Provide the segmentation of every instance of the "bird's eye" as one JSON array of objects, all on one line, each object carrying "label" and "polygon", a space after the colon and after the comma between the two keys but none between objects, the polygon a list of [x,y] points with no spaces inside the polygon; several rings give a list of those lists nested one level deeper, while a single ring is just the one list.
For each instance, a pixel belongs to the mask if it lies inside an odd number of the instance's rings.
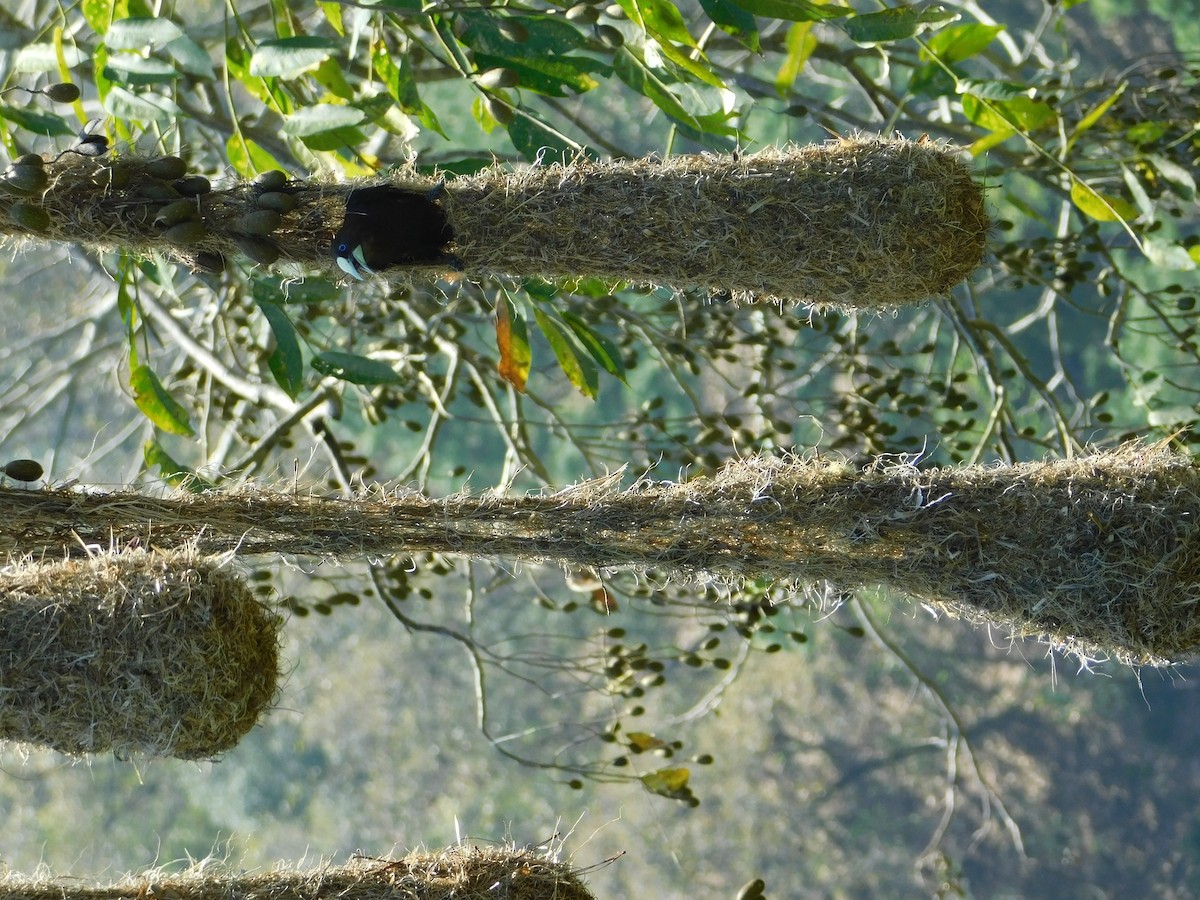
[{"label": "bird's eye", "polygon": [[348,245],[345,243],[340,243],[337,248],[337,253],[344,254],[348,252]]}]

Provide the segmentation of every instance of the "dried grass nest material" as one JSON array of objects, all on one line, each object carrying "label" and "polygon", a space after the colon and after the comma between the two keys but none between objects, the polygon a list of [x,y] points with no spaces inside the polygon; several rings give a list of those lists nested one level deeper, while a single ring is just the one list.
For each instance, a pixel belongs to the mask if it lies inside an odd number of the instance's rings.
[{"label": "dried grass nest material", "polygon": [[[339,275],[330,249],[353,189],[383,184],[437,195],[456,237],[450,249],[466,277],[585,278],[699,289],[738,301],[770,301],[882,311],[944,295],[982,262],[989,225],[982,191],[957,149],[937,141],[859,136],[738,156],[709,154],[601,162],[586,159],[514,170],[494,166],[472,175],[442,179],[407,170],[345,184],[295,177],[284,184],[288,207],[278,214],[260,207],[263,192],[252,183],[235,182],[187,199],[191,218],[170,228],[161,217],[180,202],[174,183],[154,177],[158,161],[128,153],[100,160],[70,155],[44,164],[46,188],[27,197],[0,192],[0,234],[113,248],[143,255],[163,253],[198,269],[219,270],[228,258],[243,256],[262,264],[289,262]],[[390,268],[381,274],[396,284],[448,275],[448,262]]]},{"label": "dried grass nest material", "polygon": [[280,618],[258,601],[233,570],[186,548],[164,554],[133,549],[54,563],[19,562],[0,569],[0,739],[43,745],[70,755],[113,751],[120,756],[172,756],[186,759],[209,758],[231,748],[248,732],[275,697],[279,674]]},{"label": "dried grass nest material", "polygon": [[941,143],[863,136],[804,146],[793,146],[736,157],[711,154],[605,162],[586,160],[510,171],[494,168],[448,181],[444,203],[467,274],[538,276],[550,279],[584,277],[706,289],[738,300],[791,301],[861,310],[889,310],[945,294],[981,264],[990,225],[982,191],[956,148]]},{"label": "dried grass nest material", "polygon": [[[750,458],[724,468],[710,490],[721,498],[719,509],[741,506],[760,510],[745,524],[742,539],[763,560],[756,568],[801,581],[822,580],[842,588],[880,584],[975,624],[1004,626],[1018,636],[1036,638],[1082,659],[1115,659],[1132,666],[1174,664],[1200,651],[1200,469],[1189,455],[1134,442],[1113,450],[1092,452],[1071,458],[1007,465],[920,469],[902,460],[883,461],[862,471],[835,461]],[[711,516],[716,510],[712,500],[682,486]]]},{"label": "dried grass nest material", "polygon": [[716,580],[734,586],[749,578],[802,586],[826,583],[844,589],[881,585],[975,622],[999,624],[1085,657],[1113,657],[1134,666],[1186,660],[1200,649],[1200,470],[1190,456],[1135,443],[1066,460],[924,470],[895,459],[861,469],[828,457],[752,457],[731,462],[711,476],[680,483],[645,481],[621,490],[619,475],[533,496],[457,495],[437,500],[409,491],[374,490],[354,499],[336,499],[248,488],[157,498],[129,492],[93,495],[64,491],[0,491],[0,547],[59,554],[84,541],[154,542],[158,547],[199,545],[204,551],[362,558],[421,552],[655,572],[672,577]]},{"label": "dried grass nest material", "polygon": [[280,868],[259,874],[232,873],[208,864],[181,875],[152,874],[128,878],[111,887],[89,887],[75,879],[30,878],[11,873],[0,878],[0,900],[231,900],[314,900],[321,897],[345,900],[585,900],[594,897],[567,865],[529,851],[509,848],[461,846],[435,853],[412,853],[397,861],[357,858],[344,866],[323,866],[307,869]]}]

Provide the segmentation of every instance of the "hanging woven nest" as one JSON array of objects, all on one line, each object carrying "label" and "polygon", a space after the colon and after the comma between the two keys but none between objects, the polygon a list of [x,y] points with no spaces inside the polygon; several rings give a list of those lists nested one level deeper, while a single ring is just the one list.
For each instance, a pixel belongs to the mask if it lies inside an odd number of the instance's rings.
[{"label": "hanging woven nest", "polygon": [[279,676],[280,617],[268,610],[230,568],[185,548],[167,553],[130,550],[53,563],[22,562],[0,570],[0,739],[42,745],[70,755],[113,751],[119,756],[169,756],[186,759],[210,758],[234,747],[275,698]]}]

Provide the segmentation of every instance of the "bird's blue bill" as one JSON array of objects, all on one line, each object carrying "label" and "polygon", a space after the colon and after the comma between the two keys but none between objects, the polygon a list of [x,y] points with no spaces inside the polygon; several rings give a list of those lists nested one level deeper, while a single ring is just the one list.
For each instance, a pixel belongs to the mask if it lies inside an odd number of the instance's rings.
[{"label": "bird's blue bill", "polygon": [[337,256],[337,265],[345,272],[355,279],[361,281],[365,275],[374,274],[373,270],[367,265],[362,246],[360,245],[354,248],[349,257]]}]

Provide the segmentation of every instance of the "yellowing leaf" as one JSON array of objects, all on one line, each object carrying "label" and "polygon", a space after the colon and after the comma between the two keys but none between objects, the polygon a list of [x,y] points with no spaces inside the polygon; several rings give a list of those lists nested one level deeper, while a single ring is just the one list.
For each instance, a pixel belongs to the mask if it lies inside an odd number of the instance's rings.
[{"label": "yellowing leaf", "polygon": [[1121,96],[1127,87],[1127,82],[1122,82],[1115,91],[1083,117],[1072,133],[1067,143],[1068,149],[1072,146],[1081,134],[1096,124]]},{"label": "yellowing leaf", "polygon": [[1073,179],[1070,197],[1075,206],[1087,216],[1098,221],[1112,222],[1121,221],[1133,221],[1140,213],[1134,205],[1120,198],[1101,193],[1078,179]]},{"label": "yellowing leaf", "polygon": [[147,468],[158,468],[160,475],[165,482],[175,487],[180,487],[195,493],[202,493],[216,488],[216,484],[176,461],[156,440],[149,440],[143,447],[144,460]]},{"label": "yellowing leaf", "polygon": [[551,347],[562,370],[569,380],[582,394],[590,399],[595,399],[599,390],[598,370],[590,358],[581,353],[570,329],[562,320],[545,313],[534,307],[535,319]]},{"label": "yellowing leaf", "polygon": [[1012,129],[1002,129],[990,133],[974,142],[967,148],[969,153],[974,157],[977,157],[997,146],[1015,135],[1016,131]]},{"label": "yellowing leaf", "polygon": [[652,792],[661,795],[671,797],[687,790],[690,777],[690,770],[684,767],[674,768],[668,767],[643,775],[641,779],[646,788]]},{"label": "yellowing leaf", "polygon": [[602,368],[624,383],[627,383],[624,363],[617,347],[608,339],[594,330],[580,317],[565,310],[560,314],[584,348]]},{"label": "yellowing leaf", "polygon": [[249,179],[261,172],[283,168],[270,153],[253,141],[239,133],[230,136],[226,146],[227,159],[236,172],[244,178]]},{"label": "yellowing leaf", "polygon": [[1046,102],[1019,95],[1003,100],[995,100],[972,93],[966,93],[963,98],[963,110],[966,117],[976,124],[993,131],[1018,130],[1028,133],[1050,122],[1056,113]]},{"label": "yellowing leaf", "polygon": [[130,374],[130,385],[133,391],[135,403],[147,418],[159,429],[169,433],[186,436],[195,436],[195,432],[189,421],[187,410],[168,392],[154,372],[143,364],[133,369]]},{"label": "yellowing leaf", "polygon": [[496,325],[497,345],[500,355],[498,366],[498,373],[519,392],[523,393],[531,367],[531,353],[526,325],[512,301],[507,296],[496,307]]},{"label": "yellowing leaf", "polygon": [[642,732],[628,732],[627,737],[630,747],[636,752],[643,752],[647,750],[659,749],[666,746],[666,742],[658,738],[651,734]]},{"label": "yellowing leaf", "polygon": [[922,59],[939,59],[947,64],[959,62],[977,54],[987,47],[1004,29],[1004,25],[988,25],[972,23],[947,27],[929,38],[920,54]]},{"label": "yellowing leaf", "polygon": [[792,87],[804,68],[808,60],[817,47],[819,42],[812,32],[813,22],[794,22],[788,29],[786,40],[786,56],[775,77],[775,86],[780,95],[785,95]]}]

